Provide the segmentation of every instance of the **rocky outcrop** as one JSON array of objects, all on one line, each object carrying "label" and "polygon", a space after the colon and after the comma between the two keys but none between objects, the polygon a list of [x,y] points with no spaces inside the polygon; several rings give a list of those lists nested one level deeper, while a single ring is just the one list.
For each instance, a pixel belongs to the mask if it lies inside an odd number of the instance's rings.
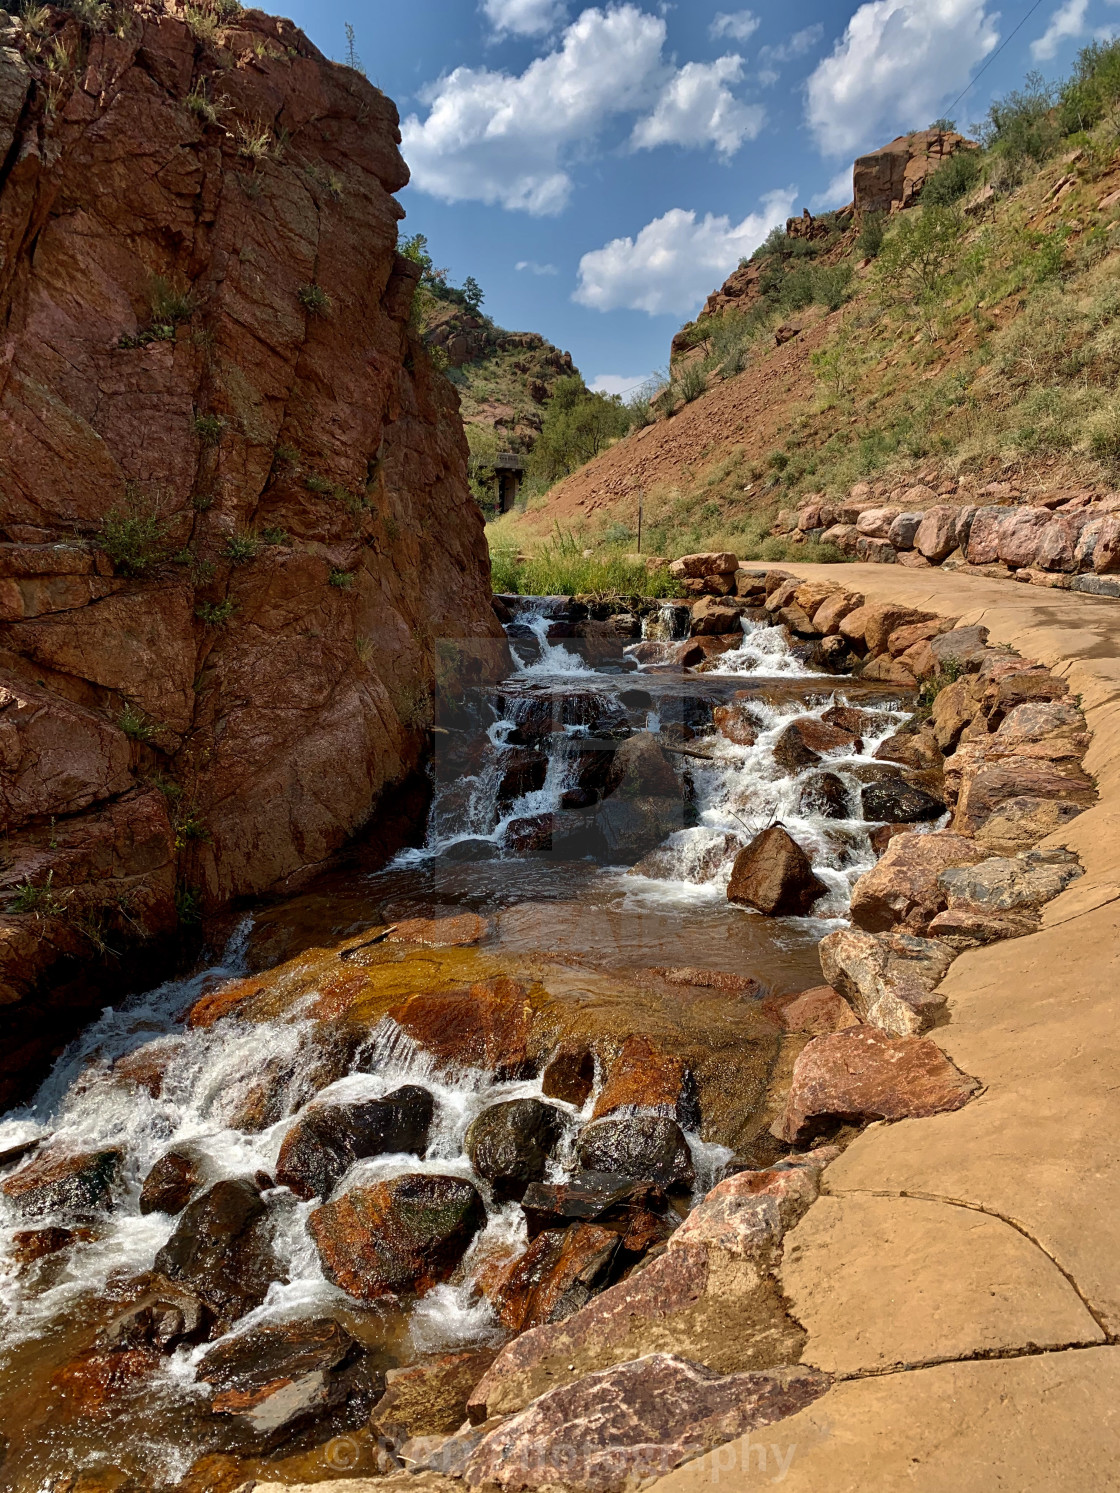
[{"label": "rocky outcrop", "polygon": [[950,130],[930,129],[898,137],[887,145],[856,160],[853,173],[854,204],[858,216],[868,212],[888,212],[909,207],[915,202],[929,177],[951,156],[960,152],[979,149],[976,143]]},{"label": "rocky outcrop", "polygon": [[291,23],[242,10],[217,26],[157,0],[116,9],[113,28],[58,8],[0,28],[0,789],[9,852],[0,877],[0,978],[6,1070],[32,1071],[70,1031],[73,988],[44,1016],[42,978],[175,929],[176,919],[276,885],[324,859],[370,822],[386,789],[407,777],[422,757],[438,640],[496,637],[481,520],[466,485],[466,452],[453,389],[433,371],[408,322],[417,268],[397,255],[398,190],[407,182],[393,104],[355,71],[329,63]]}]

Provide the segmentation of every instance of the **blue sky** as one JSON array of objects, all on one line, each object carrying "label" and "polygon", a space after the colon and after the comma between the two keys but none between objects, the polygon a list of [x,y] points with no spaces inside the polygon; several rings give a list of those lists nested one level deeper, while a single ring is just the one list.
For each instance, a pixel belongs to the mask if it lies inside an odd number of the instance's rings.
[{"label": "blue sky", "polygon": [[1030,68],[1060,76],[1086,41],[1120,31],[1120,0],[949,0],[805,0],[737,6],[730,0],[618,0],[589,7],[572,0],[300,0],[288,12],[326,54],[344,60],[348,21],[366,73],[398,103],[413,181],[400,197],[408,215],[401,232],[423,231],[454,284],[472,273],[484,288],[488,313],[509,329],[538,331],[572,353],[587,381],[615,391],[666,365],[671,335],[774,224],[807,204],[815,210],[849,201],[851,160],[904,131],[928,126],[985,69],[953,114],[962,128],[982,117],[992,97],[1019,85]]}]

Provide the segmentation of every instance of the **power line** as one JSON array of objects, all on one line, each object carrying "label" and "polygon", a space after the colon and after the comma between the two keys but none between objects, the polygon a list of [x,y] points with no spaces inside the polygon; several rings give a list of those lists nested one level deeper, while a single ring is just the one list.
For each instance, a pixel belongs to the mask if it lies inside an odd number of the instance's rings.
[{"label": "power line", "polygon": [[950,113],[972,88],[987,69],[998,57],[1041,5],[1044,0],[1035,0],[1020,21],[995,51],[987,59],[965,88],[946,109],[946,116]]}]

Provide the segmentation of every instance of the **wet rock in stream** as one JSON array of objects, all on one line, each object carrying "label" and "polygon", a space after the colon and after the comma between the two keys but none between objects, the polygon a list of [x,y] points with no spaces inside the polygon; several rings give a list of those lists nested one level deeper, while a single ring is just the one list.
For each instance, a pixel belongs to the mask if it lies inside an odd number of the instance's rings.
[{"label": "wet rock in stream", "polygon": [[388,1153],[404,1152],[424,1156],[435,1104],[431,1092],[417,1085],[406,1085],[379,1099],[349,1104],[312,1104],[298,1117],[282,1141],[274,1179],[304,1200],[314,1197],[327,1198],[349,1168],[358,1160]]},{"label": "wet rock in stream", "polygon": [[37,1156],[6,1179],[2,1188],[3,1193],[25,1216],[32,1217],[53,1213],[81,1215],[107,1207],[112,1199],[112,1190],[123,1161],[123,1153],[116,1147],[86,1153],[66,1155],[50,1150]]},{"label": "wet rock in stream", "polygon": [[371,1425],[383,1435],[398,1443],[414,1436],[455,1433],[467,1418],[467,1402],[472,1391],[496,1357],[496,1349],[480,1348],[442,1354],[407,1367],[389,1370],[385,1376],[385,1390],[371,1411]]},{"label": "wet rock in stream", "polygon": [[486,1293],[493,1303],[500,1323],[516,1332],[544,1323],[559,1321],[583,1307],[604,1284],[621,1242],[619,1233],[586,1221],[567,1228],[545,1230],[536,1235],[525,1252],[487,1285]]},{"label": "wet rock in stream", "polygon": [[565,1117],[559,1109],[535,1098],[512,1100],[489,1106],[476,1117],[467,1130],[463,1147],[476,1173],[493,1185],[496,1199],[519,1198],[528,1184],[543,1178],[548,1161],[565,1127]]},{"label": "wet rock in stream", "polygon": [[144,1180],[139,1201],[140,1214],[159,1212],[173,1216],[179,1214],[206,1180],[207,1164],[205,1155],[194,1146],[183,1144],[165,1153],[152,1167]]},{"label": "wet rock in stream", "polygon": [[422,1294],[451,1274],[486,1218],[481,1196],[471,1183],[459,1177],[417,1173],[401,1175],[380,1183],[357,1187],[311,1213],[308,1223],[326,1276],[353,1297],[366,1302],[404,1293]]},{"label": "wet rock in stream", "polygon": [[203,1355],[196,1376],[214,1391],[210,1407],[215,1414],[230,1418],[251,1444],[264,1450],[282,1443],[296,1430],[331,1413],[336,1429],[361,1426],[384,1389],[384,1377],[363,1347],[334,1318],[303,1318],[291,1322],[261,1326],[222,1341]]},{"label": "wet rock in stream", "polygon": [[549,1058],[541,1074],[542,1093],[545,1097],[559,1099],[581,1109],[591,1092],[595,1079],[595,1057],[593,1051],[584,1043],[569,1041],[560,1044]]},{"label": "wet rock in stream", "polygon": [[676,1121],[657,1115],[640,1114],[623,1117],[610,1117],[594,1121],[581,1132],[576,1146],[580,1166],[589,1171],[608,1172],[638,1180],[648,1180],[669,1187],[690,1187],[694,1179],[693,1161],[685,1136]]},{"label": "wet rock in stream", "polygon": [[926,822],[939,818],[946,810],[946,802],[916,785],[908,784],[900,778],[885,778],[864,786],[861,796],[864,819],[871,822],[906,823]]},{"label": "wet rock in stream", "polygon": [[640,1109],[670,1115],[686,1128],[698,1128],[700,1119],[695,1078],[682,1058],[659,1051],[646,1037],[633,1036],[626,1039],[617,1057],[610,1066],[591,1117],[597,1120],[623,1109]]},{"label": "wet rock in stream", "polygon": [[526,986],[507,976],[498,976],[446,994],[417,994],[391,1008],[388,1014],[410,1037],[438,1059],[486,1069],[499,1079],[526,1077],[534,1069],[527,1052],[532,1029],[532,1013]]},{"label": "wet rock in stream", "polygon": [[805,916],[818,899],[827,894],[828,889],[814,873],[809,858],[783,827],[775,825],[761,832],[736,858],[727,890],[728,900],[752,907],[769,916]]},{"label": "wet rock in stream", "polygon": [[171,1237],[155,1256],[155,1269],[175,1281],[191,1286],[220,1323],[229,1323],[262,1303],[272,1281],[283,1281],[286,1275],[272,1248],[271,1222],[257,1186],[245,1179],[222,1180],[186,1206]]}]

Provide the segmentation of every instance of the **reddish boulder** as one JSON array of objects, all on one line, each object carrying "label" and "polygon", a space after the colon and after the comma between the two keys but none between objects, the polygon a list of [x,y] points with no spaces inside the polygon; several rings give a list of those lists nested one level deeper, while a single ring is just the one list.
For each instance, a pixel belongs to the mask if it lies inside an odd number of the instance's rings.
[{"label": "reddish boulder", "polygon": [[362,1302],[404,1293],[423,1294],[451,1274],[485,1220],[485,1209],[476,1188],[462,1178],[419,1173],[402,1175],[380,1183],[355,1188],[314,1211],[307,1222],[328,1279]]},{"label": "reddish boulder", "polygon": [[26,1216],[35,1216],[51,1213],[83,1213],[105,1207],[111,1202],[112,1190],[124,1157],[119,1149],[110,1148],[95,1152],[66,1155],[50,1150],[37,1156],[7,1179],[0,1190]]},{"label": "reddish boulder", "polygon": [[885,931],[900,924],[917,934],[925,933],[931,919],[947,905],[946,894],[939,882],[940,873],[952,866],[971,865],[984,859],[988,852],[971,838],[947,832],[928,834],[910,832],[894,838],[875,867],[859,878],[851,892],[851,919],[856,926],[869,932]]},{"label": "reddish boulder", "polygon": [[627,1038],[618,1056],[610,1066],[591,1118],[598,1119],[624,1108],[638,1108],[670,1115],[685,1124],[695,1123],[695,1082],[683,1059],[658,1051],[646,1037],[632,1036]]},{"label": "reddish boulder", "polygon": [[37,1260],[60,1252],[78,1242],[88,1242],[94,1238],[93,1230],[84,1227],[68,1228],[57,1226],[47,1226],[42,1228],[16,1231],[11,1235],[12,1257],[17,1265],[31,1264]]},{"label": "reddish boulder", "polygon": [[841,623],[845,617],[863,605],[863,597],[856,593],[839,591],[823,601],[813,614],[814,630],[825,636],[835,635],[839,632]]},{"label": "reddish boulder", "polygon": [[943,1011],[946,997],[938,988],[953,957],[952,949],[934,939],[918,937],[898,930],[890,934],[870,934],[857,929],[840,929],[826,935],[818,947],[824,977],[844,995],[860,1019],[894,1036],[914,1035],[928,1029]]},{"label": "reddish boulder", "polygon": [[575,1041],[562,1042],[550,1056],[541,1074],[542,1093],[546,1097],[559,1099],[581,1109],[589,1096],[595,1082],[595,1055],[586,1044]]},{"label": "reddish boulder", "polygon": [[756,741],[758,727],[747,710],[739,705],[732,704],[716,706],[713,710],[713,724],[722,735],[737,745],[752,746]]},{"label": "reddish boulder", "polygon": [[124,1396],[137,1393],[138,1382],[156,1371],[161,1365],[161,1356],[150,1349],[137,1348],[105,1353],[95,1352],[78,1357],[54,1372],[49,1382],[58,1404],[64,1404],[70,1415],[85,1418],[103,1418],[111,1414]]},{"label": "reddish boulder", "polygon": [[891,1038],[872,1028],[863,1026],[812,1040],[797,1058],[785,1112],[772,1131],[782,1141],[800,1145],[840,1124],[855,1124],[923,1117],[963,1107],[981,1085],[960,1071],[931,1039],[915,1037]]},{"label": "reddish boulder", "polygon": [[846,1000],[831,986],[823,985],[798,993],[768,997],[761,1004],[761,1010],[787,1031],[804,1032],[816,1036],[840,1030],[858,1024],[859,1020]]},{"label": "reddish boulder", "polygon": [[913,547],[933,564],[939,564],[961,544],[960,529],[961,509],[946,505],[938,505],[926,510],[914,537]]},{"label": "reddish boulder", "polygon": [[532,1009],[524,986],[509,977],[501,976],[474,984],[466,990],[441,994],[411,996],[387,1013],[411,1037],[440,1060],[484,1068],[502,1078],[526,1077],[533,1067],[527,1053],[532,1024]]},{"label": "reddish boulder", "polygon": [[739,607],[711,597],[706,597],[692,607],[691,635],[695,636],[728,634],[737,635],[742,633],[741,619],[742,613]]},{"label": "reddish boulder", "polygon": [[729,900],[755,909],[769,916],[806,916],[815,902],[829,890],[813,872],[809,857],[783,828],[775,825],[759,834],[736,858],[727,890]]},{"label": "reddish boulder", "polygon": [[730,552],[705,552],[682,557],[669,565],[669,573],[675,578],[681,579],[706,577],[712,575],[733,575],[739,567],[738,557]]},{"label": "reddish boulder", "polygon": [[1053,521],[1048,512],[1031,509],[1017,509],[1010,512],[999,528],[997,558],[1014,569],[1036,565],[1044,532]]},{"label": "reddish boulder", "polygon": [[[950,157],[963,151],[977,150],[975,143],[952,131],[932,128],[898,137],[883,147],[856,159],[853,170],[854,205],[858,216],[871,212],[888,213],[897,208],[907,208],[913,204],[928,179]],[[913,502],[912,492],[906,492],[904,501]]]},{"label": "reddish boulder", "polygon": [[179,1214],[206,1180],[207,1167],[204,1154],[190,1144],[181,1144],[166,1152],[149,1170],[142,1187],[139,1203],[140,1214],[160,1212],[173,1216]]},{"label": "reddish boulder", "polygon": [[385,1391],[372,1408],[370,1424],[397,1441],[406,1436],[449,1434],[458,1430],[467,1418],[467,1399],[497,1355],[493,1349],[469,1349],[441,1354],[403,1368],[391,1369],[385,1374]]},{"label": "reddish boulder", "polygon": [[619,1233],[592,1223],[578,1223],[566,1229],[548,1229],[536,1235],[525,1252],[489,1288],[502,1324],[516,1332],[548,1322],[558,1322],[581,1308],[606,1282],[611,1264],[621,1242]]}]

